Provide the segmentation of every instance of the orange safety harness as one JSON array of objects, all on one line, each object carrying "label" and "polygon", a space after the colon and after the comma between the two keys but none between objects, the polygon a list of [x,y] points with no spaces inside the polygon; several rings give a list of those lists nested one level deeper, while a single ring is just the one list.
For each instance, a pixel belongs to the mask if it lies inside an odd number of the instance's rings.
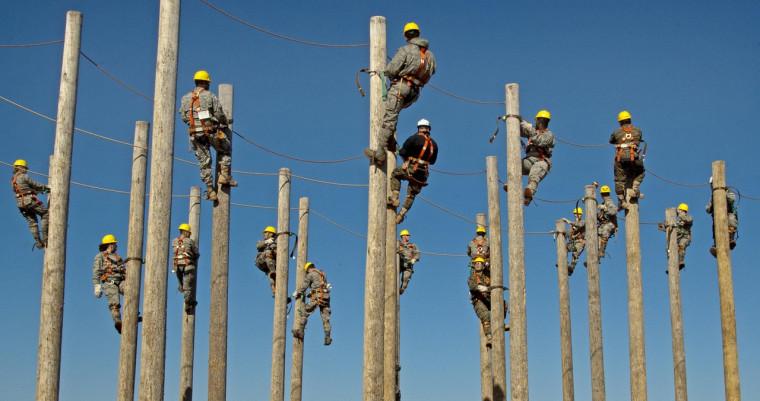
[{"label": "orange safety harness", "polygon": [[[195,88],[192,92],[191,104],[189,108],[187,117],[190,123],[189,130],[189,134],[192,135],[198,132],[196,128],[196,117],[200,112],[200,102],[199,95],[203,88]],[[214,128],[210,118],[202,122],[198,116],[198,120],[200,121],[202,130],[204,134],[210,135],[214,132]]]},{"label": "orange safety harness", "polygon": [[426,70],[428,62],[427,52],[427,48],[419,47],[420,59],[420,63],[416,71],[412,74],[401,77],[401,79],[405,82],[411,87],[422,88],[430,80],[430,76],[426,74]]},{"label": "orange safety harness", "polygon": [[[178,242],[174,252],[174,265],[177,266],[185,266],[187,263],[188,257],[184,255],[180,255],[179,253],[182,248],[183,250],[183,242],[184,238],[182,237],[178,237],[177,240]],[[181,264],[180,262],[185,262]]]},{"label": "orange safety harness", "polygon": [[36,192],[30,190],[26,191],[22,191],[17,183],[17,179],[18,175],[13,175],[12,180],[12,186],[16,196],[16,198],[20,199],[27,195],[31,195],[34,203],[39,204],[43,204],[36,196]]},{"label": "orange safety harness", "polygon": [[474,258],[478,256],[486,259],[490,259],[490,249],[486,252],[486,246],[488,245],[487,241],[485,237],[476,237],[473,241],[475,245],[477,251],[475,255],[470,255]]},{"label": "orange safety harness", "polygon": [[108,256],[107,251],[102,252],[102,256],[104,260],[104,273],[100,276],[100,280],[103,282],[107,281],[112,275],[123,274],[125,270],[121,266],[121,264],[117,264],[112,260]]},{"label": "orange safety harness", "polygon": [[[626,133],[624,136],[624,143],[616,145],[615,162],[627,161],[635,161],[638,156],[638,143],[633,142],[632,132],[634,128],[630,125],[626,125],[620,128]],[[626,155],[627,152],[627,156],[625,160],[623,159]]]},{"label": "orange safety harness", "polygon": [[319,306],[325,306],[327,303],[327,295],[328,293],[325,274],[321,270],[314,268],[321,278],[321,282],[318,288],[312,290],[309,294],[309,298]]},{"label": "orange safety harness", "polygon": [[[420,186],[425,186],[427,185],[426,181],[428,173],[429,161],[432,157],[435,151],[435,143],[426,135],[419,133],[417,134],[424,137],[425,141],[417,157],[409,157],[404,162],[405,168],[409,168],[407,179],[412,182]],[[422,170],[424,174],[424,178],[420,179],[414,176],[418,169]]]}]

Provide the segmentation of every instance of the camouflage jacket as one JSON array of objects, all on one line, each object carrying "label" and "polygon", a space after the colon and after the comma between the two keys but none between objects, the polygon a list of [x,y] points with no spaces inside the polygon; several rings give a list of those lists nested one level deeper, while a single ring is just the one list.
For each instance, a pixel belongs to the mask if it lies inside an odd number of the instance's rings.
[{"label": "camouflage jacket", "polygon": [[[472,299],[490,300],[490,292],[491,280],[488,271],[484,269],[485,270],[479,271],[472,270],[468,279],[468,286]],[[487,288],[484,292],[482,287],[478,288],[480,286],[484,286]]]},{"label": "camouflage jacket", "polygon": [[575,242],[580,242],[585,240],[585,221],[581,220],[570,221],[570,233],[568,241]]},{"label": "camouflage jacket", "polygon": [[600,225],[608,223],[613,223],[616,228],[618,227],[618,223],[617,218],[618,209],[615,203],[613,202],[611,197],[608,196],[603,198],[605,200],[597,206],[597,214],[598,224]]},{"label": "camouflage jacket", "polygon": [[676,233],[679,238],[691,236],[691,231],[693,223],[693,217],[687,213],[679,210],[676,216]]},{"label": "camouflage jacket", "polygon": [[[429,50],[429,41],[422,38],[411,38],[405,46],[399,48],[391,61],[386,67],[384,72],[385,76],[394,81],[404,78],[413,81],[415,85],[420,87],[424,86],[435,73],[436,69],[436,60],[433,52]],[[421,65],[424,56],[424,64]]]},{"label": "camouflage jacket", "polygon": [[525,121],[521,121],[520,126],[520,136],[529,139],[525,149],[526,157],[551,158],[555,144],[555,138],[553,133],[549,129],[542,130],[538,130],[533,127],[533,125]]},{"label": "camouflage jacket", "polygon": [[[210,91],[204,89],[200,87],[197,87],[182,97],[181,106],[179,112],[183,121],[190,127],[190,134],[214,133],[218,128],[219,124],[227,124],[227,118],[216,95]],[[197,95],[197,100],[195,101]]]},{"label": "camouflage jacket", "polygon": [[16,197],[17,207],[21,208],[25,208],[37,201],[36,197],[37,193],[46,192],[50,189],[46,185],[39,183],[30,178],[27,173],[21,172],[16,172],[11,179],[11,185]]},{"label": "camouflage jacket", "polygon": [[404,243],[401,241],[397,241],[398,249],[397,253],[401,256],[401,261],[405,264],[413,265],[419,261],[420,257],[420,252],[416,245],[411,242]]},{"label": "camouflage jacket", "polygon": [[303,295],[308,288],[309,292],[309,297],[312,298],[316,297],[320,299],[330,298],[328,284],[325,273],[321,270],[316,268],[310,268],[305,275],[302,283],[297,290],[296,295]]},{"label": "camouflage jacket", "polygon": [[467,250],[467,255],[471,258],[482,257],[488,261],[490,258],[490,247],[488,238],[485,236],[480,236],[478,235],[469,242]]},{"label": "camouflage jacket", "polygon": [[179,236],[173,240],[172,246],[173,256],[173,261],[175,266],[191,265],[195,265],[199,256],[199,252],[192,238]]},{"label": "camouflage jacket", "polygon": [[277,243],[275,238],[268,239],[263,239],[258,241],[256,245],[257,251],[258,249],[259,254],[265,254],[265,256],[269,257],[274,259],[276,257]]},{"label": "camouflage jacket", "polygon": [[126,273],[125,265],[121,257],[116,253],[111,253],[104,251],[99,253],[94,257],[92,272],[92,281],[93,285],[97,285],[107,281],[113,281],[118,284],[120,282],[125,279]]}]

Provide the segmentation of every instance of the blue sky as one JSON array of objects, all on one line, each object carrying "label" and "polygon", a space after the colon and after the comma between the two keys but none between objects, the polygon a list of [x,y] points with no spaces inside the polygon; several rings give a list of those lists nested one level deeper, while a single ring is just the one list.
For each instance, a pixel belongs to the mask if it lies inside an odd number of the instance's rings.
[{"label": "blue sky", "polygon": [[[503,100],[505,82],[521,83],[521,114],[528,116],[545,107],[553,112],[552,130],[564,139],[578,143],[606,143],[620,109],[629,109],[649,144],[648,170],[682,183],[706,183],[712,160],[727,160],[728,182],[748,196],[760,196],[753,114],[760,105],[759,6],[756,2],[589,2],[577,4],[546,2],[241,2],[218,0],[215,4],[245,19],[291,36],[331,43],[366,43],[370,15],[387,16],[389,54],[402,45],[401,28],[409,19],[419,23],[439,62],[432,83],[469,98]],[[368,99],[359,97],[353,82],[354,71],[368,64],[368,49],[322,49],[276,40],[223,17],[196,0],[182,2],[178,96],[192,88],[192,72],[207,68],[215,82],[235,85],[235,130],[277,151],[312,159],[337,159],[359,154],[367,141]],[[465,258],[424,256],[402,301],[401,385],[404,399],[458,401],[479,396],[477,321],[467,298]],[[103,400],[115,395],[119,338],[113,329],[104,299],[93,299],[89,271],[101,235],[112,232],[126,244],[128,196],[71,187],[60,400]],[[153,92],[158,2],[45,1],[5,3],[0,44],[62,39],[66,10],[75,9],[84,13],[82,50],[112,73],[150,97]],[[306,338],[304,394],[309,401],[360,399],[365,242],[312,213],[309,258],[324,267],[333,286],[333,346],[322,347],[317,315],[313,317]],[[711,243],[710,218],[702,211],[710,190],[672,186],[650,174],[643,183],[642,222],[662,221],[665,208],[688,202],[696,219],[682,284],[687,371],[690,400],[713,401],[724,395],[716,265],[707,250]],[[253,266],[254,243],[263,227],[275,223],[276,211],[235,207],[232,212],[230,270],[228,400],[267,400],[270,374],[272,303],[266,278]],[[0,201],[2,253],[9,256],[0,285],[0,315],[6,328],[0,335],[0,385],[6,399],[32,399],[34,392],[42,253],[31,251],[31,240],[9,189]],[[418,103],[401,113],[399,139],[413,132],[416,119],[429,118],[440,149],[438,168],[453,171],[484,170],[486,155],[498,155],[501,176],[505,175],[504,131],[492,145],[487,140],[504,106],[466,104],[426,87]],[[550,236],[526,237],[529,380],[531,400],[557,400],[561,395],[558,301],[553,242]],[[673,380],[664,235],[652,225],[641,225],[649,400],[673,399]],[[742,390],[746,400],[759,397],[760,347],[756,341],[759,273],[755,268],[760,203],[746,198],[740,202],[740,240],[732,255]],[[629,398],[628,349],[624,237],[621,230],[600,267],[607,399]],[[151,120],[152,104],[119,86],[82,59],[80,68],[76,126],[130,142],[136,120]],[[56,46],[0,50],[4,84],[0,94],[48,115],[55,116],[62,47]],[[557,144],[552,171],[538,191],[541,198],[561,200],[580,198],[586,183],[612,181],[612,149],[587,149]],[[131,149],[75,133],[72,178],[78,181],[128,191]],[[0,148],[0,161],[27,158],[33,170],[46,172],[54,131],[53,124],[4,103],[0,105],[7,145]],[[461,254],[475,227],[469,222],[445,213],[418,199],[404,226],[423,250]],[[235,138],[233,164],[238,170],[268,172],[287,166],[299,175],[350,183],[367,181],[365,160],[324,166],[294,162],[266,153]],[[366,233],[366,189],[336,187],[294,180],[291,203],[296,208],[300,196],[309,196],[313,209],[360,233]],[[469,218],[486,209],[485,176],[451,176],[433,173],[422,196]],[[207,374],[209,273],[211,207],[203,202],[194,390],[197,399],[205,398]],[[576,399],[590,399],[586,278],[581,267],[570,281]],[[166,400],[177,395],[182,298],[169,280],[166,364]],[[276,178],[238,175],[240,186],[233,192],[233,202],[276,206]],[[526,209],[526,231],[549,231],[558,217],[569,217],[573,204],[539,203]],[[193,166],[174,164],[174,193],[184,194],[200,182]],[[178,118],[174,155],[191,159],[184,128]],[[171,227],[187,219],[187,200],[175,198]]]}]

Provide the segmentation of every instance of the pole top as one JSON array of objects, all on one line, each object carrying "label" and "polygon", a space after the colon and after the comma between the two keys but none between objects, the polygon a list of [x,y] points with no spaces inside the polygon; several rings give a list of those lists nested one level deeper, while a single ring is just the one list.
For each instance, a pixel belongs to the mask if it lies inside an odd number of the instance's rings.
[{"label": "pole top", "polygon": [[372,16],[370,19],[371,22],[376,23],[382,23],[384,24],[386,20],[386,17],[382,16]]},{"label": "pole top", "polygon": [[291,172],[289,168],[285,167],[279,169],[279,174],[282,175],[290,175]]},{"label": "pole top", "polygon": [[564,233],[566,232],[566,223],[561,219],[557,219],[555,223],[555,228],[556,232],[565,234]]}]

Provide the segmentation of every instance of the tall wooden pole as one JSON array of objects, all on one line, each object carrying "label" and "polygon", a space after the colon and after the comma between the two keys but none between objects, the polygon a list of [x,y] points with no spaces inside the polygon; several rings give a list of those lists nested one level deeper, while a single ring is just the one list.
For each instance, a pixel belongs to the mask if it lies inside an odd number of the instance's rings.
[{"label": "tall wooden pole", "polygon": [[68,11],[66,17],[66,23],[58,103],[54,152],[49,169],[49,184],[51,191],[49,198],[49,227],[43,268],[37,365],[36,401],[58,400],[59,392],[60,367],[64,298],[66,259],[66,246],[68,219],[68,210],[74,125],[76,110],[77,88],[82,19],[82,14],[77,11]]},{"label": "tall wooden pole", "polygon": [[134,392],[139,308],[142,271],[142,261],[143,249],[146,181],[149,123],[145,121],[137,121],[135,126],[130,197],[128,242],[126,267],[127,271],[124,292],[123,320],[120,344],[119,372],[117,396],[117,401],[134,401]]},{"label": "tall wooden pole", "polygon": [[[367,251],[365,281],[363,359],[363,401],[378,401],[383,399],[383,388],[384,382],[383,365],[384,329],[383,325],[384,315],[384,304],[386,235],[387,219],[386,211],[387,177],[386,170],[370,165],[369,170]],[[382,125],[383,112],[382,83],[380,74],[370,74],[370,147],[375,149],[384,147],[379,142],[379,135]],[[385,17],[375,16],[370,19],[370,70],[379,72],[384,70],[386,55],[386,32]]]},{"label": "tall wooden pole", "polygon": [[153,117],[153,136],[151,153],[150,198],[148,217],[148,228],[145,264],[146,269],[143,326],[141,350],[140,378],[139,401],[162,401],[164,396],[166,329],[166,308],[169,236],[171,217],[174,135],[175,121],[176,89],[180,4],[180,0],[161,0],[160,3]]},{"label": "tall wooden pole", "polygon": [[[492,348],[488,344],[486,334],[480,321],[478,321],[480,342],[479,346],[480,354],[480,366],[481,388],[481,401],[493,401],[493,397],[494,383],[491,352]],[[483,213],[476,213],[476,224],[482,226],[487,226],[486,221],[486,215]]]},{"label": "tall wooden pole", "polygon": [[[300,197],[299,204],[298,239],[296,261],[296,281],[295,289],[300,288],[304,280],[305,272],[303,267],[308,260],[308,239],[309,217],[309,197]],[[290,401],[301,401],[302,397],[303,363],[303,359],[304,345],[303,340],[294,337],[293,343],[291,375]],[[304,305],[303,301],[303,297],[295,300],[294,325],[298,318],[298,313]],[[305,328],[304,330],[304,339],[305,337]]]},{"label": "tall wooden pole", "polygon": [[[396,401],[396,396],[400,389],[397,388],[399,371],[397,367],[399,346],[398,341],[398,328],[399,286],[398,261],[399,259],[396,234],[397,229],[395,208],[386,208],[385,266],[384,311],[384,350],[383,355],[384,401]],[[388,183],[396,166],[395,153],[387,151],[387,173]],[[388,184],[388,194],[390,192],[390,184]]]},{"label": "tall wooden pole", "polygon": [[680,275],[677,233],[675,228],[676,222],[676,212],[674,208],[668,208],[665,213],[668,253],[668,274],[671,324],[674,378],[675,397],[675,401],[688,401],[684,342],[680,286]]},{"label": "tall wooden pole", "polygon": [[736,329],[735,311],[728,227],[728,209],[726,195],[725,161],[719,160],[712,163],[712,193],[715,244],[717,252],[718,276],[721,316],[725,391],[725,400],[730,401],[737,401],[741,400]]},{"label": "tall wooden pole", "polygon": [[288,168],[281,168],[279,172],[278,220],[277,225],[276,279],[273,322],[272,359],[271,401],[284,401],[285,354],[286,338],[289,258],[288,256],[290,224],[289,220],[290,209],[291,174]]},{"label": "tall wooden pole", "polygon": [[493,383],[493,401],[506,401],[506,360],[504,318],[505,314],[504,305],[504,284],[501,230],[500,198],[499,200],[500,188],[497,160],[496,156],[488,156],[486,160],[487,168],[487,183],[490,250],[491,295],[492,361]]},{"label": "tall wooden pole", "polygon": [[[217,193],[218,200],[214,205],[212,213],[212,242],[211,261],[209,338],[208,379],[208,401],[226,401],[227,349],[228,311],[229,244],[230,208],[230,186],[219,186]],[[233,86],[229,84],[222,84],[218,87],[220,103],[228,118],[233,118]]]},{"label": "tall wooden pole", "polygon": [[642,283],[639,226],[639,204],[635,201],[631,201],[628,206],[626,213],[626,249],[628,284],[629,341],[631,400],[636,401],[646,401],[648,397],[647,393],[645,353]]},{"label": "tall wooden pole", "polygon": [[586,225],[586,254],[589,320],[589,332],[592,396],[592,401],[604,401],[606,396],[603,348],[600,277],[599,262],[599,250],[596,187],[588,184],[585,188]]},{"label": "tall wooden pole", "polygon": [[509,189],[507,199],[508,205],[509,271],[510,302],[510,355],[511,393],[513,401],[528,401],[528,394],[527,325],[525,300],[526,296],[525,281],[524,246],[524,225],[522,171],[519,118],[515,117],[519,115],[519,84],[514,83],[506,85],[507,136],[507,181]]},{"label": "tall wooden pole", "polygon": [[[195,331],[195,311],[187,313],[183,307],[182,318],[182,334],[181,345],[179,399],[181,401],[191,401],[193,394],[194,347]],[[191,238],[198,248],[199,246],[200,222],[201,205],[200,192],[200,187],[194,186],[190,188],[188,225],[189,224],[191,228]],[[195,295],[197,286],[197,278],[200,267],[196,260],[196,280],[193,284],[192,291]]]},{"label": "tall wooden pole", "polygon": [[571,321],[570,308],[570,294],[568,281],[568,277],[566,235],[567,231],[565,222],[560,219],[555,222],[555,238],[557,253],[557,271],[558,275],[560,324],[561,357],[562,379],[562,387],[563,401],[574,401],[574,378],[572,352]]}]

